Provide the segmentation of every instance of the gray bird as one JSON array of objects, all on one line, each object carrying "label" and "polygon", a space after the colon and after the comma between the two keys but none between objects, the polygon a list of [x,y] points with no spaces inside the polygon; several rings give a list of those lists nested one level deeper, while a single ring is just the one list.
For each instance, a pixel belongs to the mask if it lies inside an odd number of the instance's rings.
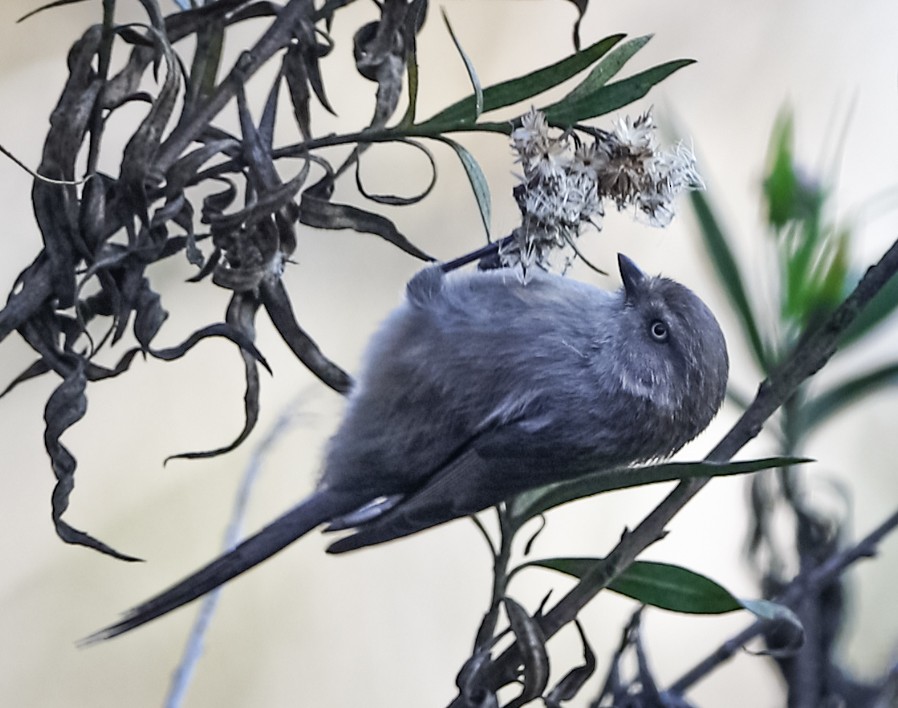
[{"label": "gray bird", "polygon": [[729,368],[725,339],[714,316],[694,293],[671,279],[646,276],[628,257],[618,256],[623,287],[613,293],[561,276],[536,271],[525,284],[509,269],[444,274],[438,265],[421,270],[407,285],[406,297],[373,337],[340,426],[328,445],[323,474],[314,493],[255,535],[159,595],[130,610],[121,621],[90,636],[88,642],[115,637],[194,600],[264,560],[318,526],[329,523],[327,530],[356,530],[331,544],[327,551],[338,553],[392,540],[491,507],[523,491],[600,470],[669,456],[702,431],[715,415],[723,400]]}]

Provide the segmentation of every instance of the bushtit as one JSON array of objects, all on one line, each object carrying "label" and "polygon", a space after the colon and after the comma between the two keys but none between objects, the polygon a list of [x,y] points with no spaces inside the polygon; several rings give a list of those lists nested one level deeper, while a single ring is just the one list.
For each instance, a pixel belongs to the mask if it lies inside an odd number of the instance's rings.
[{"label": "bushtit", "polygon": [[645,275],[623,254],[618,259],[624,287],[611,293],[568,278],[537,272],[524,284],[511,269],[444,274],[438,265],[421,271],[408,283],[406,298],[373,337],[340,427],[330,441],[318,489],[298,505],[229,552],[162,593],[128,612],[123,620],[88,638],[94,640],[117,636],[193,600],[257,564],[320,525],[329,523],[328,530],[356,529],[330,546],[329,552],[342,552],[401,537],[497,504],[525,490],[599,470],[669,456],[706,427],[722,403],[728,372],[727,345],[714,316],[696,295],[673,280]]}]

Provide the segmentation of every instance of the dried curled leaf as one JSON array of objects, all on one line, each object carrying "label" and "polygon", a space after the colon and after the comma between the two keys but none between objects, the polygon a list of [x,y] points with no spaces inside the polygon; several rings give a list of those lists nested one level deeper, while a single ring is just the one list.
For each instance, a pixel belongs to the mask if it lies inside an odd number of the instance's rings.
[{"label": "dried curled leaf", "polygon": [[522,692],[515,700],[508,704],[509,708],[522,706],[542,695],[548,683],[549,675],[549,660],[546,646],[546,639],[536,619],[530,616],[525,609],[511,598],[505,597],[504,602],[510,625],[523,660]]},{"label": "dried curled leaf", "polygon": [[[166,462],[172,459],[195,459],[208,458],[227,453],[235,449],[249,436],[258,420],[259,412],[259,393],[260,383],[257,363],[261,362],[260,355],[242,347],[241,354],[244,364],[246,387],[244,397],[244,408],[245,420],[243,429],[231,443],[222,447],[209,451],[181,453],[167,457]],[[227,324],[247,342],[252,342],[256,339],[254,322],[260,303],[253,295],[245,293],[234,293],[229,304],[226,317]]]},{"label": "dried curled leaf", "polygon": [[45,444],[57,482],[52,494],[52,516],[58,536],[65,542],[85,546],[124,561],[136,561],[140,559],[119,552],[88,534],[69,525],[62,517],[69,505],[69,498],[74,488],[75,458],[59,439],[65,431],[84,416],[87,406],[85,391],[87,380],[79,361],[51,395],[46,406],[44,416],[46,425],[44,437]]},{"label": "dried curled leaf", "polygon": [[303,194],[300,206],[300,222],[306,225],[326,229],[350,229],[363,233],[370,233],[378,236],[409,254],[424,261],[433,261],[433,258],[410,242],[388,218],[347,204],[337,204],[313,195],[308,191]]}]

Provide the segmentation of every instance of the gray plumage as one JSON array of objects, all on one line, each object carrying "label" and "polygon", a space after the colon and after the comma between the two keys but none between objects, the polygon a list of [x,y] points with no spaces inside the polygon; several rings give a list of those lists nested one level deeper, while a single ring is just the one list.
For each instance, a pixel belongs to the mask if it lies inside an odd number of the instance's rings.
[{"label": "gray plumage", "polygon": [[341,424],[328,445],[324,469],[316,491],[297,506],[229,552],[161,594],[130,611],[122,621],[87,638],[92,641],[119,635],[198,597],[257,564],[316,527],[329,522],[328,530],[355,528],[355,532],[332,543],[328,552],[341,552],[394,539],[490,507],[522,491],[597,470],[669,456],[707,427],[723,400],[728,371],[726,344],[715,318],[696,295],[671,279],[645,276],[627,257],[618,257],[624,287],[612,293],[574,280],[538,271],[524,285],[512,270],[444,274],[437,265],[423,270],[408,283],[406,298],[373,337]]}]

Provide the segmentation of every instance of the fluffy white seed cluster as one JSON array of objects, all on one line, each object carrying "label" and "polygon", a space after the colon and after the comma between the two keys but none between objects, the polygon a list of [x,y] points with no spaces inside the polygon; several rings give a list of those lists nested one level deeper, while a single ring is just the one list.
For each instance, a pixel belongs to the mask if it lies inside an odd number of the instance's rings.
[{"label": "fluffy white seed cluster", "polygon": [[534,108],[522,117],[522,125],[511,133],[511,143],[524,172],[514,193],[522,214],[522,224],[513,233],[514,238],[500,253],[504,265],[521,267],[524,273],[533,265],[548,267],[551,254],[577,251],[574,242],[584,224],[589,223],[601,230],[605,199],[611,201],[619,211],[633,207],[637,217],[654,226],[667,226],[674,215],[673,200],[682,190],[704,188],[692,151],[682,142],[667,150],[659,149],[650,110],[634,119],[620,118],[612,132],[595,130],[590,143],[571,131],[551,135],[545,116]]}]

